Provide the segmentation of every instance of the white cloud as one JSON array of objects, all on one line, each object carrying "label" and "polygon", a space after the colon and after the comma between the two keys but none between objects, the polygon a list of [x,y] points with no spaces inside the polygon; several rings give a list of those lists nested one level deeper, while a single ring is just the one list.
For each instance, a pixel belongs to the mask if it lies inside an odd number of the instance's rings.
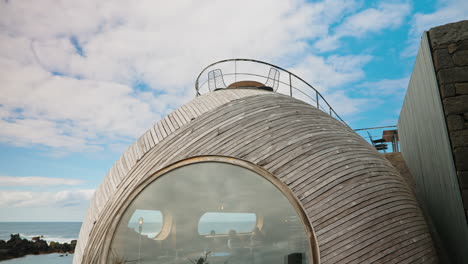
[{"label": "white cloud", "polygon": [[83,183],[83,181],[78,179],[55,178],[49,177],[42,177],[36,176],[24,177],[2,176],[0,176],[0,186],[43,186],[66,185],[78,185]]},{"label": "white cloud", "polygon": [[302,60],[299,64],[290,69],[292,72],[306,80],[310,80],[310,82],[319,92],[324,92],[332,88],[338,87],[348,83],[351,83],[361,79],[365,76],[365,72],[361,68],[373,58],[369,55],[360,55],[338,56],[336,55],[325,58],[313,55],[309,55]]},{"label": "white cloud", "polygon": [[393,3],[381,2],[376,8],[368,8],[352,15],[348,17],[339,25],[335,29],[333,34],[321,39],[315,43],[315,47],[322,51],[330,51],[339,47],[339,39],[348,36],[357,37],[361,37],[369,33],[374,33],[379,32],[385,29],[389,29],[395,28],[401,25],[409,14],[411,10],[410,4],[406,3]]},{"label": "white cloud", "polygon": [[360,91],[365,95],[382,96],[386,96],[390,95],[399,96],[399,97],[404,96],[409,83],[409,77],[406,77],[398,79],[384,79],[379,81],[373,82],[365,82],[357,86],[364,89]]},{"label": "white cloud", "polygon": [[432,13],[414,13],[411,23],[411,27],[408,38],[409,47],[402,52],[402,56],[405,57],[415,56],[417,52],[419,45],[420,39],[424,31],[427,31],[433,27],[468,19],[468,1],[462,0],[438,0],[438,7],[436,11]]},{"label": "white cloud", "polygon": [[82,205],[87,203],[91,198],[94,193],[94,189],[82,189],[80,190],[67,190],[56,192],[41,192],[19,191],[0,191],[0,207],[69,207]]},{"label": "white cloud", "polygon": [[361,112],[366,111],[375,106],[376,103],[379,103],[378,100],[375,100],[367,98],[354,98],[347,95],[342,91],[335,91],[337,92],[328,93],[324,94],[324,96],[336,112],[342,118],[346,117],[345,122],[347,119],[349,123],[349,117],[356,114]]},{"label": "white cloud", "polygon": [[[362,67],[372,57],[366,56],[334,56],[327,58],[312,55],[304,56],[314,41],[329,37],[329,26],[342,22],[343,17],[354,12],[359,5],[354,1],[343,0],[312,3],[301,0],[277,1],[260,0],[218,1],[140,1],[133,3],[126,1],[79,1],[65,2],[56,0],[32,1],[1,1],[0,7],[0,142],[23,146],[39,145],[51,148],[58,152],[107,150],[117,145],[127,144],[171,110],[194,97],[193,82],[198,72],[206,65],[216,60],[232,57],[249,57],[291,66],[300,75],[323,91],[364,78]],[[387,16],[388,28],[398,24],[404,10],[398,13],[394,4],[382,4],[375,11]],[[358,15],[346,19],[344,24],[359,28],[361,32],[373,32],[386,25],[366,25]],[[348,28],[336,27],[340,38]],[[143,84],[143,89],[135,88],[138,83]]]}]

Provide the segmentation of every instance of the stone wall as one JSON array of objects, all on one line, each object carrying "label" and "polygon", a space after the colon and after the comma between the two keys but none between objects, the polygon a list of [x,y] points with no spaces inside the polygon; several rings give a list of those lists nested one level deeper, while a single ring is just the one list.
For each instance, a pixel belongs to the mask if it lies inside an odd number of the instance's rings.
[{"label": "stone wall", "polygon": [[468,20],[432,28],[429,32],[429,36],[434,64],[442,100],[444,113],[446,120],[450,140],[463,201],[465,214],[468,218]]}]

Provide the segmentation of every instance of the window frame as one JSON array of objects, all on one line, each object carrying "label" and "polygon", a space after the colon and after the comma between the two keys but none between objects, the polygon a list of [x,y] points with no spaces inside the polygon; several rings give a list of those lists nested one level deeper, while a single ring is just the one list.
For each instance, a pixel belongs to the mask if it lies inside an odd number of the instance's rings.
[{"label": "window frame", "polygon": [[[198,163],[211,162],[216,162],[229,164],[238,166],[251,171],[267,180],[271,183],[286,197],[297,213],[304,227],[309,244],[308,255],[310,256],[309,263],[314,264],[320,264],[320,254],[318,246],[318,241],[314,230],[307,214],[302,204],[290,188],[278,178],[268,171],[261,167],[253,163],[236,158],[224,156],[196,156],[173,163],[153,173],[148,173],[151,175],[139,183],[132,191],[129,197],[120,206],[112,221],[110,228],[106,232],[106,238],[105,249],[102,256],[104,260],[108,259],[111,252],[111,246],[120,221],[128,208],[144,189],[160,177],[178,168]],[[166,238],[170,232],[170,228],[167,228]],[[172,225],[172,217],[171,220],[165,222]]]}]

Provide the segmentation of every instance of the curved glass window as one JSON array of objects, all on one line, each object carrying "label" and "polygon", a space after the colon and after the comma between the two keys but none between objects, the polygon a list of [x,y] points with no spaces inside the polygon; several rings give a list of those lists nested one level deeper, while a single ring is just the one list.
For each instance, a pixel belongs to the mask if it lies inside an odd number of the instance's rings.
[{"label": "curved glass window", "polygon": [[[300,217],[293,206],[283,193],[267,179],[248,169],[234,164],[210,161],[194,163],[174,169],[159,177],[151,183],[134,199],[121,218],[111,244],[108,263],[233,263],[258,264],[311,263],[310,248],[306,230]],[[150,219],[159,221],[160,227],[158,233],[147,231],[157,229]],[[159,216],[149,212],[162,212]],[[152,227],[146,227],[151,223]]]}]

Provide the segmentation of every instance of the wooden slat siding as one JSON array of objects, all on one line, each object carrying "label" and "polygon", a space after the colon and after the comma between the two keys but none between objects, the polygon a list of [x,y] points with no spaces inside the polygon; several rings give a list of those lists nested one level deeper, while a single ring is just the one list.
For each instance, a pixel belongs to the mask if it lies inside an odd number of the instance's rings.
[{"label": "wooden slat siding", "polygon": [[[354,185],[356,190],[339,190],[344,192],[345,199],[335,199],[340,201],[336,201],[332,201],[326,200],[330,204],[330,209],[318,212],[314,215],[314,219],[317,223],[321,223],[331,218],[335,217],[341,213],[353,207],[357,204],[362,205],[369,201],[369,199],[378,196],[385,194],[388,191],[400,191],[400,188],[392,188],[388,186],[394,186],[394,184],[385,184],[385,180],[377,183],[378,185],[373,186],[375,188],[366,189],[372,186],[366,185],[364,188],[359,188],[359,186]],[[353,203],[348,203],[349,199],[353,201]],[[333,210],[331,207],[339,208]]]},{"label": "wooden slat siding", "polygon": [[395,205],[403,203],[408,203],[410,200],[406,199],[395,197],[390,198],[386,198],[376,199],[372,200],[376,203],[369,205],[363,205],[363,207],[358,207],[357,211],[351,211],[350,214],[340,219],[335,219],[335,221],[330,221],[326,223],[321,223],[317,225],[317,237],[326,236],[328,232],[333,230],[338,231],[343,228],[346,228],[346,224],[351,224],[356,222],[369,221],[369,212],[376,211],[380,211],[378,207],[382,207],[382,209],[391,209]]},{"label": "wooden slat siding", "polygon": [[127,172],[124,167],[122,163],[122,158],[119,158],[112,168],[111,169],[112,173],[112,177],[116,179],[119,183],[121,179]]},{"label": "wooden slat siding", "polygon": [[121,166],[122,172],[126,175],[130,169],[130,167],[127,163],[127,159],[126,159],[125,155],[121,155],[118,161]]},{"label": "wooden slat siding", "polygon": [[160,121],[155,124],[155,128],[157,132],[159,131],[161,135],[161,142],[166,136],[167,138],[167,133],[165,131],[164,127],[162,123],[162,118]]},{"label": "wooden slat siding", "polygon": [[[115,175],[114,174],[114,178],[118,179],[119,183],[120,184],[123,178],[127,175],[131,168],[127,165],[127,161],[124,155],[122,155],[120,159],[119,157],[119,162],[117,163],[121,166],[119,168],[120,170],[118,171],[120,172]],[[118,167],[114,165],[113,167]]]},{"label": "wooden slat siding", "polygon": [[[393,218],[387,219],[383,219],[383,221],[377,223],[372,225],[363,225],[359,228],[357,232],[349,235],[343,238],[339,242],[335,242],[335,240],[332,240],[327,243],[322,243],[320,249],[329,253],[327,254],[333,254],[333,248],[341,248],[345,247],[354,246],[356,240],[363,241],[367,241],[375,237],[373,233],[379,231],[381,232],[386,231],[395,227],[401,224],[400,221],[411,221],[416,224],[418,221],[422,221],[419,216],[412,214],[408,213],[404,215],[398,215],[398,219]],[[322,254],[322,258],[324,257]]]},{"label": "wooden slat siding", "polygon": [[154,125],[150,128],[150,130],[153,140],[154,145],[153,147],[157,145],[160,141],[158,136],[158,132],[156,132],[156,129]]},{"label": "wooden slat siding", "polygon": [[198,117],[198,116],[202,115],[201,111],[200,113],[197,107],[195,107],[195,102],[191,102],[193,103],[189,103],[184,106],[187,107],[189,109],[192,116],[192,118]]},{"label": "wooden slat siding", "polygon": [[201,114],[206,112],[206,108],[205,110],[204,107],[200,104],[201,96],[200,98],[196,98],[200,100],[196,100],[196,102],[195,103],[191,105],[194,110],[199,113],[201,113],[198,115],[202,115]]},{"label": "wooden slat siding", "polygon": [[140,145],[141,147],[141,137],[139,138],[134,142],[132,146],[133,146],[133,150],[136,160],[136,162],[138,162],[141,156]]},{"label": "wooden slat siding", "polygon": [[108,179],[109,183],[109,186],[108,184],[110,191],[110,193],[113,193],[115,189],[118,184],[118,183],[111,173],[111,171],[109,171],[107,175],[106,174],[105,179]]},{"label": "wooden slat siding", "polygon": [[172,124],[171,130],[172,132],[178,129],[179,129],[179,127],[178,123],[176,119],[175,113],[173,112],[174,113],[166,116],[168,121],[168,123],[169,121],[171,126]]},{"label": "wooden slat siding", "polygon": [[173,133],[176,129],[169,116],[170,115],[168,115],[164,117],[163,120],[167,126],[169,130],[167,130],[165,131],[169,134]]},{"label": "wooden slat siding", "polygon": [[[410,240],[416,237],[423,235],[428,235],[420,231],[425,228],[420,226],[411,226],[409,225],[405,226],[403,225],[398,229],[391,230],[387,232],[382,232],[379,230],[382,236],[385,235],[387,236],[383,239],[378,240],[378,239],[374,237],[372,239],[365,241],[367,246],[364,246],[362,251],[355,252],[360,254],[353,254],[345,258],[335,257],[337,258],[332,258],[327,262],[340,263],[390,263],[385,257],[389,257],[394,260],[400,256],[400,254],[405,252],[411,248],[412,245],[417,247],[421,246],[421,241],[414,243],[410,242],[408,246],[395,248],[391,246],[387,246],[390,241],[401,241],[402,237],[406,237],[410,236]],[[381,251],[384,247],[388,250],[383,254],[378,254],[381,256],[373,258],[372,262],[367,262],[367,260],[361,261],[370,253],[377,250]],[[426,243],[431,240],[422,240]],[[376,254],[370,254],[373,255],[378,255]],[[424,249],[428,246],[424,247]]]},{"label": "wooden slat siding", "polygon": [[186,121],[185,124],[189,123],[191,120],[193,116],[192,117],[189,111],[189,109],[187,109],[186,105],[184,105],[179,108],[178,109],[183,116]]},{"label": "wooden slat siding", "polygon": [[[412,245],[406,249],[399,250],[399,252],[397,253],[401,254],[393,259],[386,257],[385,257],[379,260],[379,261],[387,263],[398,263],[402,261],[411,262],[420,260],[423,256],[429,253],[427,249],[424,251],[420,251],[418,247],[414,247],[418,244],[414,244]],[[425,244],[426,243],[430,243],[430,240],[426,240]]]},{"label": "wooden slat siding", "polygon": [[198,101],[197,99],[197,103],[196,105],[201,112],[208,112],[210,110],[209,106],[205,105],[205,102],[207,98],[205,97],[200,97]]},{"label": "wooden slat siding", "polygon": [[128,169],[127,172],[127,174],[129,170],[130,170],[134,163],[131,162],[134,160],[132,160],[129,149],[127,149],[122,156],[125,161],[126,167]]},{"label": "wooden slat siding", "polygon": [[[421,240],[425,241],[430,239],[430,235],[426,233],[417,235],[413,233],[410,233],[405,236],[396,237],[400,234],[398,234],[393,236],[395,242],[401,246],[398,248],[406,248],[415,243],[421,250],[426,249],[421,244]],[[355,263],[375,263],[380,259],[385,256],[389,256],[393,258],[398,257],[398,252],[396,252],[395,248],[389,246],[385,246],[381,248],[384,250],[379,249],[375,249],[371,257],[366,256],[356,259]],[[378,254],[377,251],[381,251]],[[380,263],[385,263],[384,261]]]},{"label": "wooden slat siding", "polygon": [[140,160],[146,152],[145,150],[144,152],[144,148],[145,144],[144,141],[144,137],[140,137],[139,139],[138,137],[137,144],[138,142],[137,147],[137,151],[138,155],[137,160]]},{"label": "wooden slat siding", "polygon": [[137,163],[138,161],[138,157],[137,144],[138,140],[134,142],[131,146],[132,147],[130,147],[133,160],[132,163]]},{"label": "wooden slat siding", "polygon": [[[117,166],[113,166],[110,170],[109,173],[111,178],[112,178],[115,185],[114,186],[114,190],[118,187],[121,182],[121,177],[120,179],[118,174],[116,174],[116,170],[115,167]],[[123,164],[121,163],[121,159],[120,157],[120,162],[117,163]]]},{"label": "wooden slat siding", "polygon": [[[366,236],[356,236],[352,239],[347,239],[351,241],[346,246],[338,245],[333,246],[328,249],[326,254],[321,255],[321,259],[325,262],[336,263],[347,263],[362,256],[368,255],[371,250],[390,244],[390,236],[396,234],[405,235],[406,232],[413,231],[419,234],[425,232],[425,222],[421,220],[422,226],[418,225],[417,219],[412,219],[412,223],[400,224],[399,222],[394,226],[386,227],[375,230],[367,231]],[[339,249],[340,254],[334,254]],[[379,232],[379,236],[372,235]],[[345,250],[346,254],[341,253]]]},{"label": "wooden slat siding", "polygon": [[166,137],[171,134],[172,134],[173,131],[172,131],[170,126],[169,125],[170,122],[168,122],[167,117],[168,116],[164,117],[161,121],[162,126],[166,134]]},{"label": "wooden slat siding", "polygon": [[146,133],[142,133],[144,134],[137,140],[140,142],[140,151],[141,151],[140,155],[140,159],[147,151],[147,149],[149,150],[150,148]]},{"label": "wooden slat siding", "polygon": [[222,105],[229,102],[231,100],[224,98],[222,98],[213,94],[209,93],[211,94],[207,94],[207,98],[210,100],[211,104],[211,106],[215,108],[220,105]]},{"label": "wooden slat siding", "polygon": [[191,120],[186,120],[186,118],[182,113],[181,109],[179,108],[174,111],[175,116],[177,116],[177,119],[176,119],[178,122],[179,127],[181,127],[190,121]]},{"label": "wooden slat siding", "polygon": [[173,111],[171,114],[167,115],[167,116],[173,125],[175,130],[177,130],[181,127],[180,123],[181,121],[177,115],[176,111]]},{"label": "wooden slat siding", "polygon": [[155,141],[156,145],[156,147],[158,143],[162,141],[163,137],[160,130],[159,129],[158,124],[157,126],[157,122],[156,124],[151,127],[153,128],[151,128],[154,134],[155,135],[156,135]]},{"label": "wooden slat siding", "polygon": [[[121,201],[130,195],[132,189],[148,176],[171,163],[195,155],[227,155],[238,158],[241,154],[251,161],[261,162],[264,168],[275,168],[275,174],[279,179],[290,180],[289,174],[293,174],[298,191],[305,193],[314,186],[299,185],[304,182],[317,183],[321,186],[308,196],[302,195],[301,201],[306,209],[317,234],[319,245],[325,245],[320,254],[332,259],[332,252],[357,264],[359,259],[380,260],[388,255],[380,253],[379,248],[363,246],[366,240],[386,238],[390,230],[400,230],[399,221],[404,220],[404,225],[413,228],[421,227],[423,234],[427,234],[427,230],[416,202],[399,174],[365,142],[334,119],[322,116],[322,112],[288,97],[266,92],[232,101],[207,113],[198,116],[158,143],[149,151],[143,157],[122,180],[120,185],[106,204],[106,209],[100,212],[98,223],[89,231],[90,241],[86,245],[86,257],[83,262],[98,261],[108,243],[105,239],[107,230]],[[401,232],[393,238],[382,244],[382,251],[388,250],[390,258],[396,256],[404,243],[411,244],[412,237],[404,241],[406,234]],[[432,243],[420,245],[414,252],[433,252]],[[219,98],[239,93],[235,91],[218,91],[210,95]],[[321,146],[321,154],[311,158],[315,146]],[[336,215],[327,217],[324,213],[317,218],[313,214],[325,211]],[[349,211],[348,221],[340,221],[339,216]],[[289,164],[294,164],[301,172],[289,168]],[[317,119],[320,125],[308,126]],[[258,136],[259,128],[267,136]],[[341,168],[335,159],[347,165]],[[225,142],[229,146],[236,147],[235,151],[220,142]],[[389,193],[385,193],[383,186],[388,186]],[[410,263],[410,257],[400,263]],[[353,243],[358,246],[359,250],[353,250]],[[328,168],[315,163],[329,164]],[[311,155],[300,154],[301,149]],[[325,150],[330,147],[334,149],[329,153]],[[251,152],[245,154],[243,146]],[[322,128],[327,128],[326,133],[321,133]],[[367,189],[357,187],[362,185],[367,185]],[[301,123],[308,128],[301,129]],[[362,158],[355,160],[355,154]],[[326,260],[321,263],[334,263]],[[302,114],[295,114],[296,109]],[[283,115],[283,110],[290,112]],[[342,175],[335,178],[335,173]],[[308,207],[308,202],[315,205]],[[81,260],[81,255],[74,258]],[[347,163],[350,159],[356,162]],[[284,158],[290,162],[283,162]],[[288,136],[294,138],[287,140]]]},{"label": "wooden slat siding", "polygon": [[148,135],[148,142],[150,147],[149,147],[148,151],[153,148],[156,144],[154,139],[152,130],[150,127],[150,130],[149,128],[147,132],[146,130],[146,134]]},{"label": "wooden slat siding", "polygon": [[143,138],[143,144],[144,142],[143,149],[143,153],[146,153],[149,149],[153,148],[152,147],[149,140],[148,136],[151,137],[151,135],[149,131],[147,131],[140,137]]},{"label": "wooden slat siding", "polygon": [[148,142],[149,140],[150,147],[149,149],[153,148],[156,144],[157,140],[156,134],[155,136],[154,132],[152,128],[154,127],[152,127],[146,132],[148,135]]},{"label": "wooden slat siding", "polygon": [[126,150],[124,155],[125,155],[128,162],[128,164],[135,164],[136,162],[136,160],[133,149],[133,144],[129,146],[127,150]]},{"label": "wooden slat siding", "polygon": [[[163,140],[167,135],[162,122],[157,122],[150,130],[150,131],[156,144]],[[123,160],[126,167],[126,172],[130,171],[129,164],[135,164],[135,155],[132,146],[130,146],[121,157]],[[191,103],[184,105],[182,109],[187,109],[183,112],[189,121],[194,118],[204,113],[198,110],[198,108],[193,107]],[[217,106],[228,102],[239,97],[236,93],[230,93],[226,96],[213,100]],[[88,234],[93,226],[83,224],[83,229],[82,227],[83,234]],[[254,95],[263,93],[263,91],[259,91],[251,90],[244,94],[247,96]],[[98,216],[99,212],[96,205],[96,208],[90,207],[89,211],[92,211],[94,216]],[[119,181],[124,175],[117,173]],[[85,245],[87,243],[82,240]],[[80,254],[77,256],[81,256]],[[86,238],[87,241],[87,235]]]},{"label": "wooden slat siding", "polygon": [[147,148],[149,148],[149,145],[146,132],[142,134],[137,140],[137,142],[140,142],[140,147],[142,151],[142,153],[146,153],[147,152]]},{"label": "wooden slat siding", "polygon": [[187,123],[189,122],[187,121],[186,121],[184,116],[181,113],[181,109],[179,108],[175,110],[174,111],[174,112],[170,114],[173,115],[179,127],[179,128],[186,124]]},{"label": "wooden slat siding", "polygon": [[156,135],[155,135],[153,130],[152,127],[145,133],[148,133],[148,140],[150,145],[150,149],[154,147],[156,145],[157,139]]},{"label": "wooden slat siding", "polygon": [[381,236],[377,237],[376,236],[364,237],[355,237],[361,241],[362,241],[359,245],[352,242],[344,247],[350,254],[344,258],[340,255],[338,255],[333,252],[330,254],[321,257],[322,260],[332,263],[351,263],[361,256],[366,255],[371,251],[375,249],[379,242],[381,247],[388,243],[387,239],[390,240],[392,236],[399,237],[406,232],[411,233],[409,232],[417,231],[422,228],[421,226],[412,224],[412,223],[401,224],[397,222],[397,223],[392,226],[377,230],[374,230],[374,232],[378,231]]}]

